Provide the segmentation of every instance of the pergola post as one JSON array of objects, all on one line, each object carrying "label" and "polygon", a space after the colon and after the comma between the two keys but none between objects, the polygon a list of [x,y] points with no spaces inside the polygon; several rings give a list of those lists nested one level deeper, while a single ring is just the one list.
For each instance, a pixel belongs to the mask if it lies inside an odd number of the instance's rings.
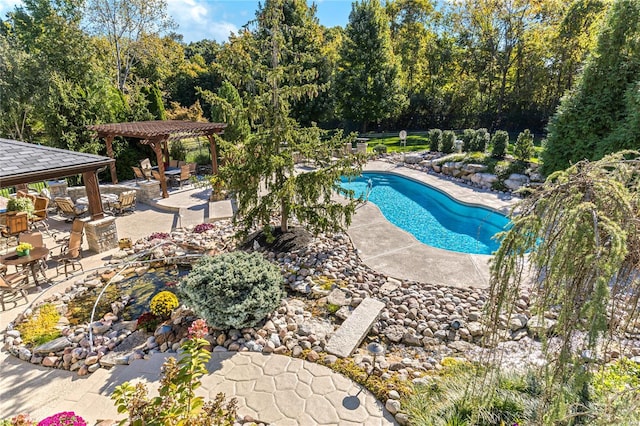
[{"label": "pergola post", "polygon": [[[114,134],[109,134],[105,136],[107,154],[110,158],[114,158],[113,146],[112,145],[114,138]],[[113,184],[117,184],[118,182],[115,162],[111,162],[109,166],[110,168],[111,180]]]},{"label": "pergola post", "polygon": [[155,152],[158,166],[158,170],[161,180],[160,182],[162,191],[162,197],[167,198],[169,197],[168,193],[163,156],[163,150],[164,140],[149,140],[149,144]]},{"label": "pergola post", "polygon": [[88,204],[89,210],[92,220],[96,220],[104,218],[104,214],[102,204],[97,176],[97,171],[89,171],[82,174],[88,200]]},{"label": "pergola post", "polygon": [[215,140],[215,136],[212,134],[210,134],[206,136],[209,139],[210,149],[212,161],[212,171],[213,175],[217,175],[218,173],[217,153],[217,149]]}]

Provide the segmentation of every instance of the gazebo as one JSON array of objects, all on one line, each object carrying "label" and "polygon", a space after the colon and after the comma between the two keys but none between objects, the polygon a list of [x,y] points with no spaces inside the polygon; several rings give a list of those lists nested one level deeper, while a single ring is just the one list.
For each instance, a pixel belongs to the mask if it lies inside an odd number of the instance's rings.
[{"label": "gazebo", "polygon": [[100,169],[113,165],[114,160],[107,157],[61,149],[18,141],[0,138],[0,188],[8,187],[81,174],[83,178],[89,205],[89,210],[92,220],[96,220],[104,218],[103,210],[98,182],[97,173]]},{"label": "gazebo", "polygon": [[[161,179],[162,194],[163,198],[168,198],[164,164],[164,158],[168,158],[168,142],[172,141],[201,136],[206,136],[209,142],[212,160],[212,170],[215,175],[218,171],[217,158],[217,149],[214,134],[222,134],[227,124],[221,123],[205,123],[199,122],[167,120],[163,121],[149,121],[103,124],[87,126],[91,130],[96,131],[99,138],[105,138],[107,153],[112,159],[114,156],[112,144],[115,137],[120,136],[140,139],[140,143],[149,145],[156,154],[159,172]],[[116,168],[115,162],[110,164],[111,179],[113,183],[117,183]]]}]

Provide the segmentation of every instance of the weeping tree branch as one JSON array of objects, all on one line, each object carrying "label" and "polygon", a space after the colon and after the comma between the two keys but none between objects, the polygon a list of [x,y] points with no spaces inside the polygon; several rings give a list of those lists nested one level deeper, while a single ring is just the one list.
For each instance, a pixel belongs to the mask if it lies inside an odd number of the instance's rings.
[{"label": "weeping tree branch", "polygon": [[[554,401],[555,393],[569,383],[581,395],[590,377],[590,367],[608,341],[614,338],[638,337],[640,333],[638,318],[640,247],[640,160],[638,152],[627,151],[611,155],[595,162],[584,161],[549,177],[542,188],[518,204],[511,228],[500,235],[502,243],[492,262],[490,296],[488,315],[496,336],[500,317],[522,292],[531,292],[532,313],[541,317],[550,312],[558,316],[554,331],[559,345],[552,351],[543,336],[548,360],[548,402]],[[591,353],[596,356],[580,357],[582,353]]]}]

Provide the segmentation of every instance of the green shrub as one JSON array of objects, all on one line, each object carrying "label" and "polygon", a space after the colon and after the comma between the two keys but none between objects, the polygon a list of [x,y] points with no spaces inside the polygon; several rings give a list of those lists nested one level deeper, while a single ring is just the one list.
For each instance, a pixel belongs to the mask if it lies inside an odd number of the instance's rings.
[{"label": "green shrub", "polygon": [[25,344],[32,344],[39,345],[52,340],[60,336],[60,331],[56,327],[61,316],[54,305],[48,303],[42,305],[38,311],[26,321],[17,325],[16,328],[21,334],[22,339]]},{"label": "green shrub", "polygon": [[455,144],[456,136],[454,132],[450,130],[442,132],[442,136],[441,151],[446,154],[453,153],[455,148]]},{"label": "green shrub", "polygon": [[493,136],[491,141],[492,145],[492,157],[497,158],[504,158],[509,144],[509,136],[507,132],[501,130],[495,132]]},{"label": "green shrub", "polygon": [[534,140],[533,136],[528,129],[526,129],[518,135],[514,148],[514,155],[518,160],[523,161],[528,161],[530,157],[532,157],[535,151],[534,146]]},{"label": "green shrub", "polygon": [[473,151],[472,147],[474,138],[475,138],[476,132],[474,129],[465,129],[462,136],[461,135],[461,139],[463,142],[463,149],[465,152],[469,152]]},{"label": "green shrub", "polygon": [[490,135],[485,127],[480,129],[476,130],[473,140],[471,144],[472,151],[480,152],[484,152],[490,140]]},{"label": "green shrub", "polygon": [[208,150],[189,151],[186,161],[190,162],[194,162],[200,165],[211,165],[211,158]]},{"label": "green shrub", "polygon": [[176,140],[171,143],[170,150],[170,157],[173,159],[180,161],[186,161],[187,151],[183,144],[181,140]]},{"label": "green shrub", "polygon": [[34,206],[32,201],[28,198],[24,197],[14,197],[9,199],[7,203],[7,211],[12,212],[10,211],[21,212],[27,212],[30,216],[34,210]]},{"label": "green shrub", "polygon": [[387,153],[387,146],[384,144],[379,144],[373,147],[373,151],[377,154],[380,154]]},{"label": "green shrub", "polygon": [[252,327],[278,307],[284,294],[282,289],[283,279],[279,268],[257,253],[250,254],[239,252],[226,253],[213,257],[204,256],[179,285],[185,304],[191,308],[211,325],[222,329]]},{"label": "green shrub", "polygon": [[592,385],[594,392],[594,406],[597,407],[597,412],[603,420],[601,424],[607,423],[612,424],[640,424],[640,365],[624,357],[612,363],[604,366],[594,374]]},{"label": "green shrub", "polygon": [[428,133],[430,151],[436,152],[440,151],[440,149],[442,141],[442,131],[439,129],[431,129]]}]

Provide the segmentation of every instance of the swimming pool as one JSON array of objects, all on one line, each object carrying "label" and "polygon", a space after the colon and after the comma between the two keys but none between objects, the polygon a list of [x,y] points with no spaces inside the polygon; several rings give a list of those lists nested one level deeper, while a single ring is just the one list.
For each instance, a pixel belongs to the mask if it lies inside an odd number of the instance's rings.
[{"label": "swimming pool", "polygon": [[355,191],[355,197],[366,196],[368,182],[370,178],[373,184],[368,200],[377,205],[387,220],[415,236],[422,243],[435,247],[451,251],[475,254],[490,254],[499,248],[499,243],[491,238],[510,223],[506,216],[485,208],[459,203],[443,193],[426,185],[394,174],[378,173],[363,173],[363,176],[350,181],[343,178],[342,187]]}]

